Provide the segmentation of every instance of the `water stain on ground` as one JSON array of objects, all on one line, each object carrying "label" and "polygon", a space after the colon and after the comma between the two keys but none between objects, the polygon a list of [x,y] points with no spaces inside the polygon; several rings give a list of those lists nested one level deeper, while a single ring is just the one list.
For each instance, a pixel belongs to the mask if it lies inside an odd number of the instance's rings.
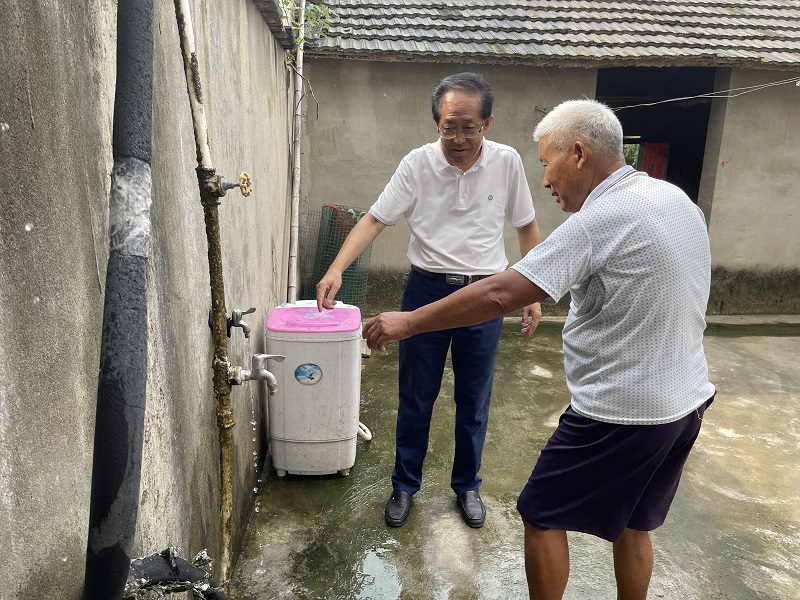
[{"label": "water stain on ground", "polygon": [[[544,324],[531,340],[522,336],[517,322],[509,321],[504,325],[482,470],[484,482],[481,492],[489,512],[483,529],[470,529],[461,521],[449,483],[453,446],[452,376],[446,378],[434,414],[422,489],[414,496],[410,520],[400,529],[385,526],[382,509],[391,490],[397,386],[397,346],[363,360],[360,420],[372,430],[373,441],[358,440],[356,462],[350,476],[278,477],[267,463],[251,523],[228,590],[235,600],[308,599],[429,599],[478,600],[527,598],[522,551],[522,525],[514,505],[540,451],[570,399],[564,379],[559,325]],[[775,322],[710,324],[705,343],[712,379],[718,388],[666,524],[653,534],[656,561],[649,598],[686,599],[781,600],[795,598],[800,581],[800,466],[800,363],[800,324]],[[616,598],[610,544],[587,535],[571,533],[571,575],[565,599]]]}]

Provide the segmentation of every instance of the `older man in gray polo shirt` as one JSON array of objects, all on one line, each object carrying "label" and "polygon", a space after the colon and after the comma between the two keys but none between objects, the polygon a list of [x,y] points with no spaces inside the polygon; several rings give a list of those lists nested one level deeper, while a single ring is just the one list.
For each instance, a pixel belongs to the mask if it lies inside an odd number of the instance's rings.
[{"label": "older man in gray polo shirt", "polygon": [[679,188],[626,167],[622,152],[622,127],[611,109],[595,101],[585,100],[563,102],[542,120],[534,134],[545,171],[543,184],[570,218],[512,268],[410,313],[384,313],[366,323],[363,334],[371,348],[383,349],[386,342],[431,330],[466,325],[499,315],[535,301],[556,301],[570,291],[572,305],[563,332],[566,377],[573,400],[542,452],[517,504],[525,525],[525,563],[531,599],[561,599],[569,576],[569,553],[566,531],[584,531],[612,542],[619,599],[645,599],[654,563],[649,532],[663,523],[678,485],[682,469],[715,391],[709,379],[702,341],[710,282],[710,250],[703,214]]}]

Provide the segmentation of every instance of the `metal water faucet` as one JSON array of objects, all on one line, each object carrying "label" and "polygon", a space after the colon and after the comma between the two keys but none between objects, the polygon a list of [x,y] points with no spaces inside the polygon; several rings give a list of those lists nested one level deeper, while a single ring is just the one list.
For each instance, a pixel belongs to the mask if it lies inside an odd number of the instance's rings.
[{"label": "metal water faucet", "polygon": [[227,334],[230,338],[230,331],[232,327],[237,327],[242,328],[246,339],[250,337],[251,327],[243,319],[243,315],[251,314],[256,311],[256,307],[252,307],[247,310],[234,309],[230,318],[227,324],[228,329]]},{"label": "metal water faucet", "polygon": [[269,390],[270,395],[276,395],[278,382],[275,376],[265,368],[269,359],[281,362],[285,359],[285,355],[254,354],[251,359],[251,369],[249,370],[238,367],[232,367],[229,372],[229,379],[232,384],[236,385],[240,385],[246,381],[255,380],[262,380],[266,382]]}]

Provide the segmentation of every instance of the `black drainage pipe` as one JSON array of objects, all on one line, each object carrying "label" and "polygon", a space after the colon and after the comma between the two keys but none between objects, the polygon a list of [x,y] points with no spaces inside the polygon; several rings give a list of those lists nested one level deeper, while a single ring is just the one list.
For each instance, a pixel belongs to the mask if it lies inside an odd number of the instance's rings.
[{"label": "black drainage pipe", "polygon": [[148,329],[146,296],[150,231],[153,41],[153,0],[119,0],[117,10],[117,72],[113,135],[114,163],[110,196],[109,228],[110,248],[106,280],[95,430],[91,496],[85,577],[85,600],[120,600],[129,572],[138,510],[146,391]]}]

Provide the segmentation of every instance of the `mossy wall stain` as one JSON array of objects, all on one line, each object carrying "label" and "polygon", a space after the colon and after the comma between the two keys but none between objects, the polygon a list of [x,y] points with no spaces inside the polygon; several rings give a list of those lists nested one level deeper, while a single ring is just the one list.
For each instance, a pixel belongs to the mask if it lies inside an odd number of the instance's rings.
[{"label": "mossy wall stain", "polygon": [[720,267],[712,270],[711,290],[708,307],[708,314],[800,314],[800,269],[780,270],[765,272],[746,270],[735,271]]},{"label": "mossy wall stain", "polygon": [[[715,315],[755,314],[800,314],[800,269],[763,272],[748,270],[735,271],[720,267],[712,270],[711,287],[707,313]],[[404,272],[383,270],[369,272],[369,286],[364,306],[360,307],[365,317],[374,315],[382,312],[399,310],[404,282]],[[568,294],[555,305],[543,305],[543,316],[562,316],[567,314],[569,307],[569,296]]]}]

